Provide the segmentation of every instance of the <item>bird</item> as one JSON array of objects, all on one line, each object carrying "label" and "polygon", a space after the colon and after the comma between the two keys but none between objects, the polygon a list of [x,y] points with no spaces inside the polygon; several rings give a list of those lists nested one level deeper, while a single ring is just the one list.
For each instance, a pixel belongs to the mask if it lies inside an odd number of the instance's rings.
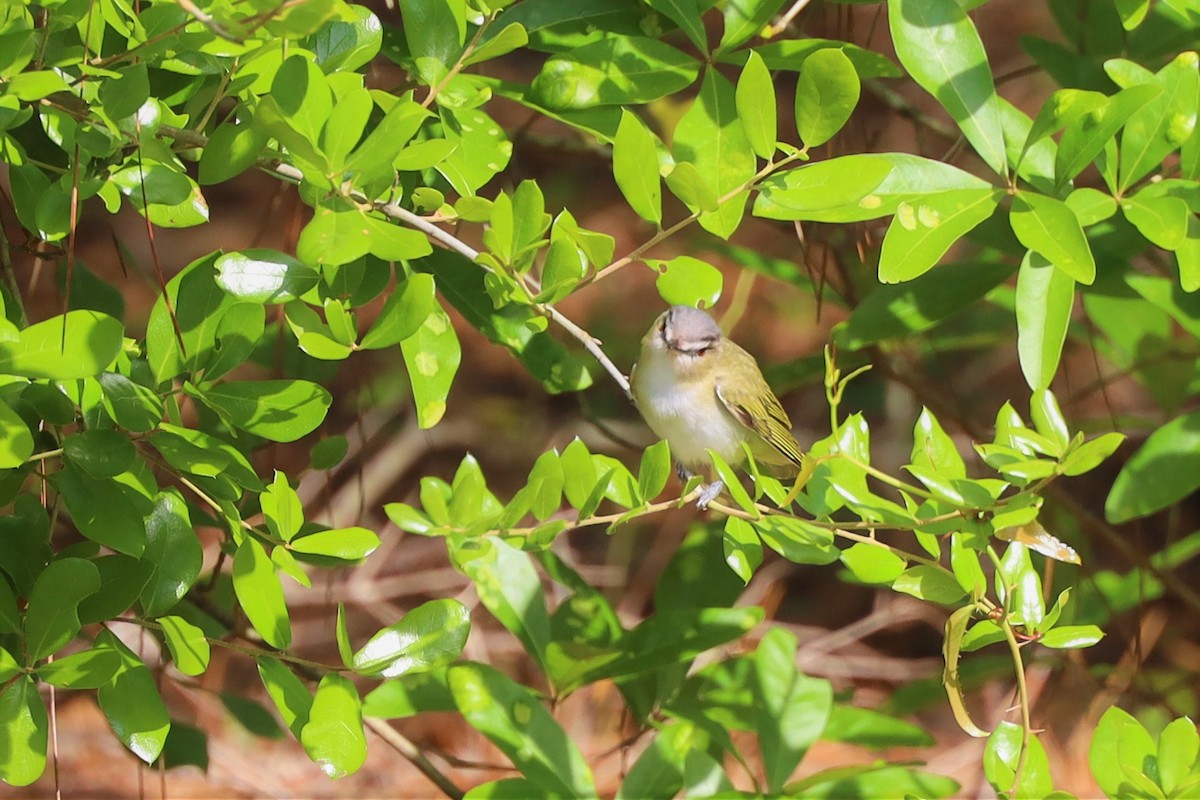
[{"label": "bird", "polygon": [[706,484],[697,503],[703,509],[724,490],[706,451],[711,449],[730,465],[739,466],[745,461],[744,443],[748,443],[756,461],[780,477],[794,477],[800,470],[803,458],[801,447],[791,432],[791,420],[764,377],[754,357],[726,336],[709,312],[689,306],[676,304],[659,316],[642,340],[639,358],[632,369],[630,384],[635,404],[651,430],[667,442],[683,476],[700,475]]}]

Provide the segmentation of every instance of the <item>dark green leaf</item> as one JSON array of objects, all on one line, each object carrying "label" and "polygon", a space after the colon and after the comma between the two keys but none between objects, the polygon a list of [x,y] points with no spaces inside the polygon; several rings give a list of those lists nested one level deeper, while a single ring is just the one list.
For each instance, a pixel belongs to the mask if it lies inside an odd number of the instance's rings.
[{"label": "dark green leaf", "polygon": [[451,0],[407,0],[402,8],[404,25],[403,31],[420,80],[426,85],[433,86],[445,77],[456,61],[463,47],[466,29],[465,20],[465,4]]},{"label": "dark green leaf", "polygon": [[145,518],[146,548],[142,555],[143,562],[150,567],[150,575],[140,595],[144,613],[151,617],[158,616],[171,609],[181,600],[194,583],[202,567],[203,551],[190,522],[186,503],[174,489],[158,494],[153,512]]},{"label": "dark green leaf", "polygon": [[314,698],[292,671],[279,660],[268,656],[260,656],[257,661],[260,677],[285,724],[298,740],[304,727],[307,723]]},{"label": "dark green leaf", "polygon": [[65,457],[93,478],[101,479],[113,477],[131,468],[137,453],[129,437],[117,431],[109,429],[93,429],[68,436],[62,443]]},{"label": "dark green leaf", "polygon": [[540,664],[544,664],[546,648],[551,638],[549,616],[547,612],[539,578],[527,554],[498,539],[485,538],[460,544],[453,552],[454,565],[474,583],[481,602],[507,629],[519,638],[526,649]]},{"label": "dark green leaf", "polygon": [[57,475],[58,486],[67,509],[80,533],[92,540],[122,553],[137,557],[141,556],[146,545],[146,532],[142,515],[120,485],[113,480],[94,478],[68,462]]},{"label": "dark green leaf", "polygon": [[99,647],[71,654],[42,665],[38,670],[38,678],[50,684],[61,688],[80,689],[95,689],[110,683],[123,664],[120,654],[111,648]]}]

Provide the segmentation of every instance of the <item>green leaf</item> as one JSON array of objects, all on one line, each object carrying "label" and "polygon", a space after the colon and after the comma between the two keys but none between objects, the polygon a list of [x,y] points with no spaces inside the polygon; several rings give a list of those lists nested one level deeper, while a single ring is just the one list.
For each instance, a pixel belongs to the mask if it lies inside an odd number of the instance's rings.
[{"label": "green leaf", "polygon": [[547,451],[539,456],[530,472],[526,482],[526,488],[522,491],[527,493],[529,500],[529,508],[539,522],[547,520],[559,511],[563,494],[564,478],[559,456],[553,451]]},{"label": "green leaf", "polygon": [[821,735],[821,740],[842,742],[875,749],[880,749],[898,746],[913,747],[927,747],[934,744],[934,738],[919,725],[895,718],[875,710],[836,703],[833,707],[827,724]]},{"label": "green leaf", "polygon": [[99,575],[93,563],[77,558],[62,558],[48,564],[38,577],[29,596],[25,623],[26,651],[29,662],[36,662],[56,652],[70,641],[81,630],[77,610],[80,602],[100,588]]},{"label": "green leaf", "polygon": [[332,396],[324,387],[307,380],[258,380],[254,381],[229,381],[200,392],[201,399],[236,427],[272,441],[287,442],[294,441],[313,431],[322,423],[332,401]]},{"label": "green leaf", "polygon": [[1185,202],[1177,197],[1156,197],[1144,198],[1139,195],[1121,201],[1121,209],[1125,216],[1147,240],[1161,248],[1173,251],[1178,249],[1184,242],[1187,232],[1189,220],[1194,218]]},{"label": "green leaf", "polygon": [[152,390],[133,381],[121,374],[112,372],[102,372],[99,377],[98,381],[103,392],[103,399],[105,408],[116,423],[127,430],[139,433],[145,433],[155,428],[162,421],[164,405],[162,399]]},{"label": "green leaf", "polygon": [[1140,723],[1126,712],[1114,706],[1108,709],[1101,718],[1094,732],[1089,752],[1089,762],[1092,773],[1101,789],[1110,797],[1119,797],[1133,794],[1157,796],[1157,793],[1140,791],[1143,787],[1134,785],[1133,781],[1146,782],[1145,770],[1147,765],[1152,763],[1156,753],[1155,743]]},{"label": "green leaf", "polygon": [[381,349],[393,346],[415,334],[435,308],[435,284],[431,275],[416,273],[399,282],[388,297],[371,327],[364,336],[360,346],[366,349]]},{"label": "green leaf", "polygon": [[[17,607],[16,596],[6,580],[0,580],[0,633],[8,634],[20,632],[22,627],[20,616]],[[7,678],[0,678],[0,681],[7,680]],[[0,654],[0,659],[6,657]]]},{"label": "green leaf", "polygon": [[291,541],[290,548],[293,552],[327,557],[352,562],[364,559],[378,548],[380,543],[379,536],[372,531],[361,527],[350,527],[315,532],[298,537]]},{"label": "green leaf", "polygon": [[241,300],[266,304],[285,303],[298,298],[316,286],[319,280],[318,272],[297,259],[277,251],[265,249],[251,249],[221,254],[215,262],[217,284],[225,291]]},{"label": "green leaf", "polygon": [[952,575],[941,569],[927,565],[917,565],[906,570],[891,584],[894,590],[921,599],[945,605],[955,605],[965,597],[964,592]]},{"label": "green leaf", "polygon": [[48,737],[48,721],[46,711],[35,683],[29,676],[21,676],[7,684],[0,695],[0,780],[14,786],[28,786],[41,776],[45,768]]},{"label": "green leaf", "polygon": [[1021,154],[1023,158],[1033,146],[1047,137],[1089,114],[1105,107],[1110,99],[1099,92],[1068,88],[1055,91],[1046,99],[1033,122],[1022,146]]},{"label": "green leaf", "polygon": [[201,368],[207,363],[218,343],[217,333],[221,318],[240,302],[216,285],[215,254],[213,254],[193,262],[168,282],[165,298],[160,294],[153,307],[147,324],[146,343],[147,359],[156,382],[162,382],[185,372]]},{"label": "green leaf", "polygon": [[[312,158],[321,132],[333,109],[333,96],[324,73],[314,62],[299,53],[287,58],[280,67],[273,80],[270,93],[273,108],[299,137],[299,143],[307,145],[307,151],[297,152],[307,158]],[[285,144],[291,149],[297,142],[290,138]],[[260,105],[258,119],[262,120],[264,109]]]},{"label": "green leaf", "polygon": [[[128,651],[124,651],[126,666],[111,683],[98,688],[98,702],[118,739],[143,762],[152,763],[161,753],[171,724],[169,715],[149,669]],[[114,635],[111,640],[112,646],[122,648]]]},{"label": "green leaf", "polygon": [[620,123],[613,144],[613,174],[619,189],[632,209],[642,218],[657,225],[662,221],[662,195],[657,146],[655,137],[634,113],[622,109]]},{"label": "green leaf", "polygon": [[993,214],[1001,196],[1000,190],[988,188],[953,190],[926,195],[913,203],[901,202],[883,240],[878,276],[883,283],[895,283],[913,279],[933,268],[954,243]]},{"label": "green leaf", "polygon": [[797,85],[795,103],[795,115],[800,139],[808,149],[825,143],[844,127],[858,102],[861,89],[859,77],[848,57],[839,49],[827,48],[819,50],[804,60]]},{"label": "green leaf", "polygon": [[201,629],[178,616],[164,616],[159,619],[165,639],[175,665],[183,674],[193,676],[202,674],[208,667],[210,655],[210,645]]},{"label": "green leaf", "polygon": [[135,448],[126,435],[112,429],[93,429],[68,436],[63,442],[64,454],[69,461],[83,469],[87,474],[95,478],[111,478],[131,468],[137,455]]},{"label": "green leaf", "polygon": [[1117,202],[1112,196],[1095,189],[1084,187],[1073,190],[1066,198],[1065,202],[1075,214],[1082,226],[1087,227],[1103,221],[1113,216],[1117,209]]},{"label": "green leaf", "polygon": [[184,597],[196,580],[202,567],[203,551],[191,524],[187,506],[177,491],[172,489],[157,494],[153,511],[145,519],[146,547],[142,555],[143,563],[149,566],[150,574],[139,594],[145,616],[156,617],[171,609]]},{"label": "green leaf", "polygon": [[1039,641],[1043,646],[1058,649],[1071,649],[1089,647],[1099,642],[1106,634],[1096,625],[1078,625],[1076,626],[1060,626],[1046,632]]},{"label": "green leaf", "polygon": [[453,550],[452,559],[456,567],[474,583],[480,600],[496,619],[518,638],[539,664],[544,665],[546,648],[551,640],[550,621],[538,576],[528,555],[499,539],[486,538],[463,543]]},{"label": "green leaf", "polygon": [[269,137],[265,130],[248,120],[223,122],[209,137],[207,144],[203,149],[199,164],[198,181],[202,186],[222,183],[235,177],[253,166],[259,157],[263,155]]},{"label": "green leaf", "polygon": [[95,311],[81,309],[67,312],[21,330],[16,341],[0,341],[0,372],[29,378],[45,378],[55,380],[70,380],[96,376],[109,366],[121,350],[124,334],[124,326],[119,320]]},{"label": "green leaf", "polygon": [[762,561],[762,544],[752,525],[745,520],[735,517],[726,517],[722,542],[724,559],[729,567],[746,585]]},{"label": "green leaf", "polygon": [[[1022,758],[1024,734],[1020,725],[1003,720],[988,738],[983,757],[984,772],[993,789],[999,792],[1013,791],[1014,796],[1027,797],[1045,797],[1054,789],[1045,750],[1036,735],[1029,737],[1027,751]],[[1015,788],[1013,782],[1019,765],[1022,769],[1020,781]]]},{"label": "green leaf", "polygon": [[385,261],[401,261],[423,257],[432,252],[432,246],[424,234],[419,232],[373,215],[365,215],[362,220],[369,245],[368,252]]},{"label": "green leaf", "polygon": [[888,17],[893,41],[899,61],[918,84],[937,99],[959,126],[970,143],[986,164],[998,175],[1007,176],[1007,163],[999,105],[988,60],[977,30],[958,0],[888,0]]},{"label": "green leaf", "polygon": [[449,317],[441,307],[435,305],[416,332],[399,342],[412,387],[418,422],[421,428],[430,428],[438,423],[446,411],[446,400],[461,360],[461,347]]},{"label": "green leaf", "polygon": [[679,27],[702,54],[707,51],[707,37],[705,28],[701,18],[701,9],[696,0],[647,0],[647,5],[667,17]]},{"label": "green leaf", "polygon": [[759,517],[760,513],[757,509],[754,502],[742,485],[738,475],[726,461],[714,450],[706,447],[706,452],[716,471],[718,479],[724,483],[725,489],[741,509],[755,518]]},{"label": "green leaf", "polygon": [[599,476],[590,453],[581,439],[575,438],[564,450],[559,460],[564,479],[563,490],[569,503],[576,509],[582,507],[595,487]]},{"label": "green leaf", "polygon": [[900,797],[954,797],[960,795],[960,786],[958,782],[948,777],[905,767],[893,766],[883,761],[872,764],[827,769],[816,773],[787,787],[789,794],[803,794],[805,798],[837,800],[848,797],[863,798],[873,798],[889,796]]},{"label": "green leaf", "polygon": [[711,184],[694,164],[685,161],[677,163],[665,177],[669,190],[689,208],[707,213],[716,211],[719,207],[718,198]]},{"label": "green leaf", "polygon": [[9,469],[20,467],[33,454],[34,448],[33,436],[28,426],[20,416],[5,402],[0,401],[0,469]]},{"label": "green leaf", "polygon": [[656,260],[646,260],[647,265],[659,273],[656,279],[656,287],[660,295],[668,305],[685,305],[704,308],[712,308],[720,297],[723,286],[723,276],[717,268],[706,262],[690,256],[679,256],[668,261]]},{"label": "green leaf", "polygon": [[404,36],[421,82],[427,85],[432,86],[443,80],[458,58],[465,40],[465,3],[460,0],[406,0],[402,7]]},{"label": "green leaf", "polygon": [[775,13],[783,6],[785,0],[729,0],[723,8],[724,22],[723,34],[717,51],[724,52],[732,49],[761,33]]},{"label": "green leaf", "polygon": [[1074,304],[1075,280],[1034,251],[1027,251],[1019,269],[1016,292],[1016,303],[1019,359],[1023,374],[1029,387],[1035,391],[1048,388],[1057,370]]},{"label": "green leaf", "polygon": [[512,154],[512,142],[508,140],[503,129],[488,115],[476,109],[463,109],[453,110],[441,106],[439,110],[443,124],[445,138],[457,144],[456,148],[445,160],[434,166],[458,192],[465,197],[474,196],[475,192],[507,166]]},{"label": "green leaf", "polygon": [[668,443],[664,440],[655,443],[645,450],[640,461],[638,476],[639,493],[647,501],[653,500],[664,490],[671,473],[671,459]]},{"label": "green leaf", "polygon": [[580,797],[594,796],[596,792],[591,771],[583,755],[533,693],[496,670],[481,664],[461,664],[449,668],[449,685],[459,711],[470,725],[482,733],[507,756],[522,774],[549,792]]},{"label": "green leaf", "polygon": [[264,487],[250,463],[242,453],[224,440],[193,429],[162,423],[149,440],[167,462],[177,469],[208,477],[224,474],[240,486],[255,491],[262,491]]},{"label": "green leaf", "polygon": [[1014,197],[1010,214],[1010,223],[1014,233],[1023,245],[1040,255],[1077,282],[1089,285],[1096,279],[1096,265],[1086,237],[1074,212],[1062,201],[1032,192],[1020,192]]},{"label": "green leaf", "polygon": [[781,515],[767,515],[752,523],[764,543],[788,560],[796,563],[821,565],[832,563],[840,558],[840,552],[833,542],[833,535],[831,531],[800,519]]},{"label": "green leaf", "polygon": [[47,683],[61,688],[80,689],[94,689],[109,684],[123,665],[120,654],[114,648],[98,647],[68,655],[42,665],[38,670],[38,677]]},{"label": "green leaf", "polygon": [[371,229],[368,222],[369,216],[366,212],[358,210],[336,210],[329,208],[318,208],[313,217],[302,230],[296,245],[296,254],[301,261],[311,265],[339,266],[352,262],[371,252]]},{"label": "green leaf", "polygon": [[702,213],[699,219],[700,225],[713,234],[726,239],[736,230],[742,218],[748,193],[736,191],[753,178],[756,170],[756,159],[738,118],[734,86],[716,70],[710,68],[706,73],[696,100],[680,120],[675,130],[673,143],[676,160],[693,164],[708,181],[720,199],[737,192],[723,201],[715,211]]},{"label": "green leaf", "polygon": [[656,39],[634,36],[609,36],[553,56],[545,62],[532,83],[533,97],[551,109],[581,109],[601,105],[625,105],[646,103],[680,91],[694,83],[700,66],[693,58]]},{"label": "green leaf", "polygon": [[840,558],[842,562],[858,580],[870,584],[890,584],[897,579],[907,566],[906,562],[885,546],[857,543],[841,552]]},{"label": "green leaf", "polygon": [[257,660],[260,677],[285,724],[298,739],[308,721],[313,698],[303,684],[290,669],[277,659],[267,656],[260,656]]},{"label": "green leaf", "polygon": [[357,771],[365,761],[367,748],[362,721],[362,710],[358,692],[348,679],[336,673],[328,673],[321,679],[308,713],[308,721],[304,724],[298,737],[311,760],[330,778],[338,779]]},{"label": "green leaf", "polygon": [[1166,793],[1170,794],[1187,778],[1200,753],[1200,740],[1195,723],[1187,717],[1180,717],[1167,724],[1158,737],[1157,758],[1161,786]]},{"label": "green leaf", "polygon": [[73,522],[81,534],[118,552],[137,557],[141,556],[146,546],[146,533],[142,514],[116,482],[109,479],[95,479],[69,462],[56,476],[60,493]]},{"label": "green leaf", "polygon": [[945,432],[936,418],[927,407],[923,409],[913,429],[913,447],[911,453],[911,464],[932,470],[945,478],[966,478],[966,470],[964,462],[953,441]]},{"label": "green leaf", "polygon": [[365,716],[386,719],[404,718],[430,711],[457,711],[448,684],[447,669],[443,667],[427,672],[409,673],[397,679],[384,681],[364,698],[363,712]]},{"label": "green leaf", "polygon": [[775,88],[769,71],[761,56],[751,50],[740,75],[735,92],[735,104],[740,122],[752,149],[761,158],[770,159],[776,150],[777,110]]},{"label": "green leaf", "polygon": [[1056,184],[1060,188],[1064,187],[1098,157],[1128,119],[1141,108],[1161,94],[1161,88],[1152,84],[1145,84],[1125,89],[1112,96],[1105,107],[1097,109],[1068,124],[1059,143],[1055,159]]},{"label": "green leaf", "polygon": [[1189,50],[1178,55],[1154,76],[1153,83],[1162,89],[1162,93],[1130,115],[1121,136],[1119,171],[1120,175],[1119,188],[1122,193],[1135,182],[1159,167],[1164,159],[1186,141],[1196,127],[1197,121],[1196,109],[1200,101],[1200,58],[1195,51]]},{"label": "green leaf", "polygon": [[355,654],[350,666],[358,674],[370,677],[392,678],[411,673],[429,671],[453,662],[461,653],[470,632],[470,614],[464,605],[452,599],[441,599],[425,603],[410,611],[396,624],[380,630]]},{"label": "green leaf", "polygon": [[1013,271],[1009,265],[984,262],[948,263],[936,270],[901,284],[879,287],[858,304],[847,321],[834,328],[834,340],[841,348],[857,350],[888,339],[905,339],[936,326],[944,319],[970,306],[1006,279]]},{"label": "green leaf", "polygon": [[305,521],[303,508],[300,498],[289,482],[287,475],[276,469],[272,483],[260,496],[260,505],[267,525],[272,534],[286,542],[290,542],[300,530]]},{"label": "green leaf", "polygon": [[1008,547],[998,566],[997,589],[1009,611],[1009,615],[1013,623],[1035,629],[1040,626],[1045,615],[1045,604],[1041,592],[1040,575],[1033,567],[1028,548],[1019,542],[1011,542]]},{"label": "green leaf", "polygon": [[754,655],[754,662],[760,708],[755,721],[762,752],[769,793],[778,794],[809,748],[823,732],[833,707],[833,691],[830,681],[803,676],[796,668],[796,635],[779,628],[773,628],[764,635]]},{"label": "green leaf", "polygon": [[464,65],[470,65],[494,59],[520,48],[528,44],[528,34],[524,26],[518,22],[512,22],[497,29],[500,31],[492,36],[490,28],[484,41],[471,52],[464,60]]},{"label": "green leaf", "polygon": [[255,629],[269,645],[278,649],[286,649],[291,643],[291,627],[281,582],[270,559],[260,543],[252,536],[246,535],[238,548],[233,561],[233,587],[239,602],[248,619]]}]

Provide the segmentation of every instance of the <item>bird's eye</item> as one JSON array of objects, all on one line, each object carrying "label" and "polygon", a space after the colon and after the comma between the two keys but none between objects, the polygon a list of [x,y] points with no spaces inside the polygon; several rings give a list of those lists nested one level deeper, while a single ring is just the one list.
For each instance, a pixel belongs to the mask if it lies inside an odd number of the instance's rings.
[{"label": "bird's eye", "polygon": [[704,356],[710,351],[711,347],[703,347],[694,352],[699,356]]}]

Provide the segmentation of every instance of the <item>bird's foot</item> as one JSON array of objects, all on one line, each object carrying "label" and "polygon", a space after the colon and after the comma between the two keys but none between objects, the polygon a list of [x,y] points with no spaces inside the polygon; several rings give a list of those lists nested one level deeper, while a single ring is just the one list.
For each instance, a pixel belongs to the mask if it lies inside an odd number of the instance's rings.
[{"label": "bird's foot", "polygon": [[705,510],[711,502],[715,500],[721,493],[724,489],[724,481],[718,480],[705,486],[702,491],[697,501],[697,508],[701,510]]}]

